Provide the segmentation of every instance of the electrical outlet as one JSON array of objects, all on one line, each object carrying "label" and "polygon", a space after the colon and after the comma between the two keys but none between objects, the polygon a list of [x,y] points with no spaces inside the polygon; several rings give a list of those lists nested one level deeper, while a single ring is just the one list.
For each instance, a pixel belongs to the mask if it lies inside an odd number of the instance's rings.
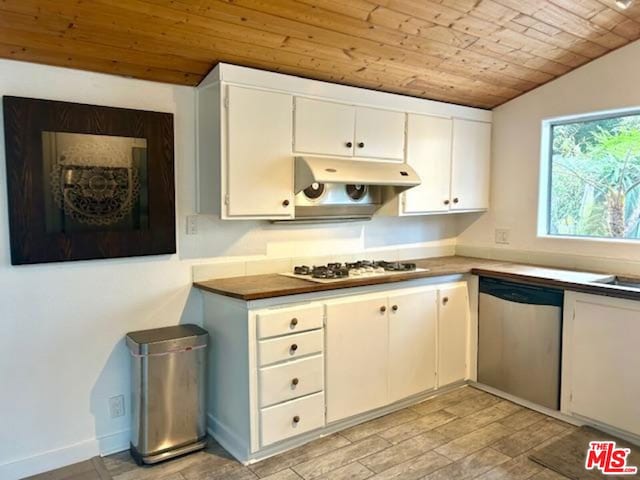
[{"label": "electrical outlet", "polygon": [[198,232],[198,216],[196,215],[191,215],[186,217],[186,234],[189,235],[196,235]]},{"label": "electrical outlet", "polygon": [[124,395],[117,395],[109,399],[109,410],[111,418],[116,418],[124,416],[125,414]]},{"label": "electrical outlet", "polygon": [[509,243],[510,230],[508,229],[495,229],[495,243],[498,244],[509,244],[510,242]]}]

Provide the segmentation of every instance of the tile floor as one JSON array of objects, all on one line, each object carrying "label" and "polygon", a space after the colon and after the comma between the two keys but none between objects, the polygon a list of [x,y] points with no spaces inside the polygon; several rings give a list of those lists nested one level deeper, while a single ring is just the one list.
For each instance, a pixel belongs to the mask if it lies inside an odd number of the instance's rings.
[{"label": "tile floor", "polygon": [[396,479],[401,480],[531,479],[540,480],[566,479],[564,477],[529,460],[528,453],[573,432],[575,427],[471,387],[465,387],[326,437],[247,467],[240,464],[214,442],[204,451],[152,467],[137,467],[126,452],[104,458],[104,466],[115,480],[294,480]]}]

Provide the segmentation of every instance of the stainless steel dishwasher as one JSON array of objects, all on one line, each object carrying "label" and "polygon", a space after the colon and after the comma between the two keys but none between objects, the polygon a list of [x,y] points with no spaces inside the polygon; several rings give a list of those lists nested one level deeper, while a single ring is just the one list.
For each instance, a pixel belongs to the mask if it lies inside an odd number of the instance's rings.
[{"label": "stainless steel dishwasher", "polygon": [[489,278],[481,276],[479,291],[479,310],[478,382],[512,395],[552,409],[559,410],[562,320],[563,291]]}]

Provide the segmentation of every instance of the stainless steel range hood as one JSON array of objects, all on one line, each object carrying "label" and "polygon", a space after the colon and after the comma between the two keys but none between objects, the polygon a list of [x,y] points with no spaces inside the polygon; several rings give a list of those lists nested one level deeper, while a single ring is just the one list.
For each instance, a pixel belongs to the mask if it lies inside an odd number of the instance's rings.
[{"label": "stainless steel range hood", "polygon": [[359,160],[349,160],[340,158],[297,156],[295,160],[295,193],[297,194],[315,183],[322,184],[345,184],[370,185],[393,188],[397,194],[421,183],[419,176],[410,166],[404,163],[396,163]]},{"label": "stainless steel range hood", "polygon": [[369,220],[383,204],[403,191],[420,184],[420,179],[414,170],[407,164],[338,158],[297,156],[295,160],[295,218],[284,222],[292,221],[309,223],[357,221]]}]

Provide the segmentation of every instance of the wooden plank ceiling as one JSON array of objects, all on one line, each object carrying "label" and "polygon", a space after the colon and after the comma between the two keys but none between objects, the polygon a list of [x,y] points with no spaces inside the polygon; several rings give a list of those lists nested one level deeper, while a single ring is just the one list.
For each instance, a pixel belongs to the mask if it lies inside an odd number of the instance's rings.
[{"label": "wooden plank ceiling", "polygon": [[617,8],[613,0],[147,0],[0,0],[0,57],[63,66],[186,85],[196,85],[220,61],[323,80],[485,108],[494,107],[640,37],[640,0],[625,11]]}]

